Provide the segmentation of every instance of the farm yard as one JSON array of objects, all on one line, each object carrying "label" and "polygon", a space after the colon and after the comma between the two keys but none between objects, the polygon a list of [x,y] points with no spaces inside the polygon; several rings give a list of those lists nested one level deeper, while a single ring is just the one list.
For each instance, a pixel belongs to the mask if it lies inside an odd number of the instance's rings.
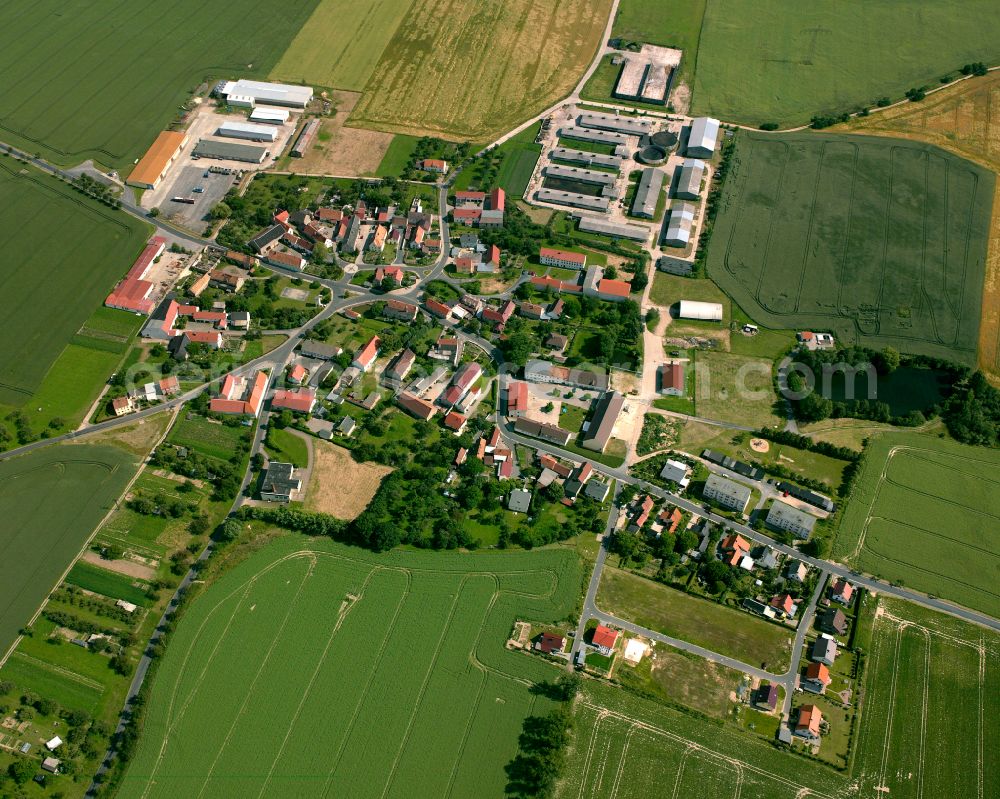
[{"label": "farm yard", "polygon": [[756,321],[770,328],[831,329],[842,344],[891,345],[902,351],[947,358],[970,364],[975,363],[994,174],[940,149],[917,143],[835,134],[770,135],[740,132],[708,254],[708,274]]},{"label": "farm yard", "polygon": [[528,687],[560,674],[548,663],[503,649],[515,618],[555,621],[570,612],[581,580],[577,557],[564,550],[498,554],[396,552],[378,556],[322,540],[290,535],[273,542],[218,580],[189,607],[157,672],[138,748],[119,793],[120,797],[196,795],[200,792],[275,796],[318,795],[348,784],[355,796],[477,796],[502,794],[506,779],[503,766],[514,756],[524,717],[550,710],[550,701]]},{"label": "farm yard", "polygon": [[[841,128],[865,134],[889,136],[930,143],[981,164],[996,173],[1000,172],[1000,115],[995,110],[1000,100],[1000,70],[981,77],[975,77],[928,96],[925,101],[917,104],[907,103],[864,118],[855,118]],[[983,297],[979,347],[979,367],[988,371],[996,378],[1000,377],[1000,200],[995,191],[990,234],[989,251]]]},{"label": "farm yard", "polygon": [[301,28],[269,75],[272,80],[302,82],[319,86],[356,91],[362,90],[390,40],[412,4],[412,0],[356,0],[346,5],[340,0],[320,0],[309,18]]},{"label": "farm yard", "polygon": [[[318,0],[308,0],[275,15],[272,4],[259,0],[241,2],[238,14],[227,15],[225,37],[218,34],[217,22],[232,6],[217,0],[179,0],[168,5],[142,0],[121,7],[98,3],[75,7],[71,14],[60,0],[40,0],[6,14],[0,37],[0,65],[7,87],[0,99],[0,116],[4,139],[62,165],[74,165],[90,158],[108,167],[125,167],[144,152],[159,131],[179,115],[181,106],[203,81],[234,76],[264,79],[310,16]],[[37,47],[39,29],[45,31],[45,47]],[[113,30],[114,47],[106,46]],[[150,39],[149,31],[157,31],[155,42]]]},{"label": "farm yard", "polygon": [[345,520],[353,519],[362,512],[374,496],[383,478],[391,472],[391,468],[374,463],[358,463],[354,461],[349,451],[334,444],[317,438],[312,443],[314,459],[306,500],[307,508],[332,515]]},{"label": "farm yard", "polygon": [[0,463],[0,517],[5,521],[0,527],[0,643],[0,656],[6,652],[20,629],[29,619],[78,553],[95,528],[117,499],[137,468],[136,457],[116,447],[89,445],[54,445]]},{"label": "farm yard", "polygon": [[862,796],[921,797],[925,799],[950,799],[954,797],[996,796],[1000,790],[1000,752],[990,743],[991,721],[1000,710],[1000,699],[994,685],[1000,674],[1000,640],[996,633],[896,600],[883,597],[869,601],[875,606],[873,628],[866,631],[867,669],[865,706],[859,733],[855,772]]},{"label": "farm yard", "polygon": [[[896,101],[911,87],[931,84],[969,62],[995,63],[1000,55],[1000,19],[991,0],[933,1],[890,0],[874,4],[860,0],[818,4],[779,0],[708,0],[701,28],[694,85],[693,112],[756,126],[770,121],[783,126],[808,123],[812,115],[833,115],[871,105],[885,95]],[[878,31],[878,46],[872,46],[872,31]]]},{"label": "farm yard", "polygon": [[836,536],[833,557],[846,560],[858,569],[993,615],[1000,615],[1000,597],[996,578],[1000,554],[1000,546],[994,533],[1000,514],[999,452],[914,433],[886,433],[873,437]]},{"label": "farm yard", "polygon": [[574,737],[563,779],[555,795],[560,799],[583,797],[602,799],[625,795],[636,798],[710,796],[722,799],[749,797],[756,799],[794,799],[805,796],[835,798],[848,794],[847,778],[826,768],[778,750],[768,742],[689,713],[683,712],[589,680],[575,707]]},{"label": "farm yard", "polygon": [[[56,416],[94,398],[96,384],[104,382],[124,352],[134,327],[125,323],[131,316],[111,310],[88,320],[143,246],[151,228],[125,214],[114,212],[74,192],[62,184],[28,167],[16,172],[9,160],[0,163],[0,229],[7,253],[16,254],[6,266],[3,296],[0,300],[0,412],[5,406],[20,407],[38,390],[68,344],[75,348],[70,362],[84,361],[90,367],[104,370],[98,375],[80,375],[48,393],[47,402],[32,402],[32,413],[41,404],[40,415]],[[37,230],[24,224],[24,219],[59,219],[47,234],[44,246],[37,246]]]},{"label": "farm yard", "polygon": [[[384,51],[350,120],[352,124],[364,127],[478,142],[489,141],[570,93],[598,49],[611,6],[610,0],[581,4],[563,0],[514,0],[504,3],[476,0],[458,4],[445,0],[414,0],[408,15],[408,24],[400,26]],[[412,90],[418,80],[422,90]]]}]

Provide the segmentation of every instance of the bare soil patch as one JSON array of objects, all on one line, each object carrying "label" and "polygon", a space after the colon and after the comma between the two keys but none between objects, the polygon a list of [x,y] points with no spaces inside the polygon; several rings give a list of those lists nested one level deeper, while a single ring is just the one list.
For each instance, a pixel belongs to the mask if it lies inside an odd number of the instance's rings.
[{"label": "bare soil patch", "polygon": [[377,464],[355,462],[348,450],[324,440],[316,439],[313,443],[314,458],[306,503],[308,509],[326,513],[344,520],[354,519],[367,507],[385,476],[392,472],[392,468]]},{"label": "bare soil patch", "polygon": [[769,442],[765,439],[753,438],[750,442],[751,449],[756,452],[765,453],[769,451],[770,447]]},{"label": "bare soil patch", "polygon": [[323,120],[313,145],[303,158],[289,159],[288,170],[293,173],[330,175],[351,177],[374,174],[388,149],[393,137],[391,133],[344,126],[361,95],[357,92],[339,91],[329,91],[329,95],[336,108],[336,112]]},{"label": "bare soil patch", "polygon": [[154,568],[127,560],[105,560],[97,552],[88,551],[82,556],[82,560],[108,570],[146,581],[154,581],[157,575]]}]

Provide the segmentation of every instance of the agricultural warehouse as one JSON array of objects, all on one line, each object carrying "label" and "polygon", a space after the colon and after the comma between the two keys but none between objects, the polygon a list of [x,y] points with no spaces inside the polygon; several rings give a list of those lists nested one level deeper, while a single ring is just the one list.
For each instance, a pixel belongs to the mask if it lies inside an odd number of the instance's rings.
[{"label": "agricultural warehouse", "polygon": [[191,154],[196,157],[223,160],[230,160],[251,163],[262,164],[269,152],[263,147],[218,141],[210,139],[200,139]]},{"label": "agricultural warehouse", "polygon": [[608,391],[596,403],[593,415],[588,429],[584,436],[582,443],[585,448],[601,452],[605,450],[610,439],[615,425],[624,405],[624,396],[617,391]]},{"label": "agricultural warehouse", "polygon": [[562,147],[556,147],[549,151],[549,159],[582,164],[586,166],[597,166],[620,169],[623,162],[621,157]]},{"label": "agricultural warehouse", "polygon": [[679,168],[676,188],[674,196],[681,199],[692,200],[698,200],[701,192],[701,186],[705,173],[705,162],[698,159],[686,159]]},{"label": "agricultural warehouse", "polygon": [[262,107],[254,109],[249,118],[251,122],[270,124],[283,124],[287,123],[290,117],[290,111],[285,108],[269,108]]},{"label": "agricultural warehouse", "polygon": [[545,176],[550,177],[608,186],[612,185],[616,182],[618,175],[610,172],[590,170],[583,168],[555,165],[547,165],[544,169]]},{"label": "agricultural warehouse", "polygon": [[663,239],[663,244],[674,247],[685,247],[690,243],[696,211],[696,207],[693,203],[685,201],[672,204]]},{"label": "agricultural warehouse", "polygon": [[257,104],[271,105],[298,108],[305,108],[312,99],[313,91],[311,87],[305,86],[299,86],[241,79],[236,81],[224,81],[217,87],[216,94],[228,98],[233,95],[245,98],[250,98]]},{"label": "agricultural warehouse", "polygon": [[689,131],[686,153],[689,157],[709,158],[715,153],[720,127],[719,120],[708,117],[700,117],[692,120]]},{"label": "agricultural warehouse", "polygon": [[704,497],[715,502],[723,507],[740,513],[744,513],[753,491],[748,487],[713,473],[707,478],[703,491]]},{"label": "agricultural warehouse", "polygon": [[679,310],[678,317],[684,319],[721,322],[723,318],[723,304],[717,303],[681,300],[679,304]]},{"label": "agricultural warehouse", "polygon": [[810,536],[817,520],[814,516],[776,499],[770,509],[766,518],[767,525],[778,530],[790,532],[800,539],[805,539]]},{"label": "agricultural warehouse", "polygon": [[[320,123],[320,119],[312,119],[307,122],[297,137],[289,153],[295,157],[304,157],[312,143],[319,129]],[[351,240],[349,235],[346,240]]]},{"label": "agricultural warehouse", "polygon": [[627,145],[628,141],[628,137],[623,134],[593,129],[578,127],[569,127],[560,129],[559,134],[561,138],[615,145]]},{"label": "agricultural warehouse", "polygon": [[650,219],[655,216],[656,209],[663,186],[664,174],[661,170],[653,168],[645,168],[642,173],[635,194],[632,207],[632,214]]},{"label": "agricultural warehouse", "polygon": [[653,119],[598,113],[582,113],[577,121],[580,126],[618,132],[638,136],[650,134],[654,126]]},{"label": "agricultural warehouse", "polygon": [[278,130],[275,126],[236,122],[224,122],[217,130],[216,135],[226,137],[244,139],[263,142],[274,142],[278,135]]},{"label": "agricultural warehouse", "polygon": [[636,225],[612,222],[604,218],[580,214],[579,219],[579,230],[587,232],[591,232],[618,238],[625,238],[640,241],[646,241],[650,235],[649,228]]},{"label": "agricultural warehouse", "polygon": [[188,135],[182,132],[170,131],[163,131],[157,137],[149,149],[132,170],[127,180],[128,185],[146,189],[155,189],[188,142]]},{"label": "agricultural warehouse", "polygon": [[541,202],[546,202],[571,207],[575,207],[598,211],[607,212],[611,201],[609,197],[598,197],[571,192],[542,188],[536,193],[536,199]]}]

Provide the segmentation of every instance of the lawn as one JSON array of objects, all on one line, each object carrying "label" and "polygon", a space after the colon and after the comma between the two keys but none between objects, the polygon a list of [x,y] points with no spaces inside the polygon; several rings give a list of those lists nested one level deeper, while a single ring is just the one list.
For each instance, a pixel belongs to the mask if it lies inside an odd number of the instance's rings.
[{"label": "lawn", "polygon": [[0,528],[0,649],[4,654],[19,630],[28,620],[81,549],[97,525],[120,495],[137,468],[134,456],[118,448],[86,444],[53,446],[0,462],[0,516],[5,522]]},{"label": "lawn", "polygon": [[[995,143],[1000,137],[1000,116],[993,110],[1000,81],[1000,72],[994,71],[985,76],[969,79],[929,96],[924,102],[904,104],[870,116],[852,120],[847,128],[860,133],[889,136],[930,143],[984,165],[995,173],[1000,171],[1000,152]],[[995,194],[990,235],[990,254],[983,298],[979,348],[979,365],[992,373],[995,378],[1000,378],[1000,203]]]},{"label": "lawn", "polygon": [[843,797],[851,794],[846,777],[816,763],[784,752],[773,744],[729,726],[643,698],[616,687],[588,679],[574,708],[574,741],[568,752],[568,762],[555,795],[559,799],[614,796],[612,785],[627,785],[629,799],[652,799],[667,796],[684,797],[707,796],[727,798],[741,796],[756,799],[793,799],[806,796]]},{"label": "lawn", "polygon": [[91,713],[95,712],[101,700],[102,688],[88,680],[82,681],[74,676],[63,673],[49,664],[15,651],[0,670],[0,679],[13,681],[22,691],[30,691],[40,696],[54,701],[66,708],[82,710]]},{"label": "lawn", "polygon": [[[150,228],[146,224],[87,199],[57,181],[27,167],[20,170],[12,159],[1,159],[0,168],[0,229],[7,252],[12,254],[4,273],[4,291],[0,303],[0,404],[20,406],[28,402],[41,385],[60,354],[125,272],[146,241]],[[49,218],[60,220],[39,247],[37,231],[23,220]],[[65,403],[75,409],[94,384],[93,377]],[[103,381],[111,372],[106,370],[96,380]]]},{"label": "lawn", "polygon": [[773,412],[777,397],[774,389],[772,375],[773,363],[768,359],[754,358],[716,351],[698,351],[697,356],[696,387],[695,403],[697,415],[703,418],[733,423],[755,428],[777,425],[782,420]]},{"label": "lawn", "polygon": [[1000,510],[1000,452],[915,433],[878,434],[868,448],[849,503],[840,524],[834,546],[834,557],[848,560],[855,568],[996,616],[1000,614],[997,574],[1000,563],[1000,541],[994,533]]},{"label": "lawn", "polygon": [[412,156],[418,142],[418,137],[399,134],[392,138],[391,142],[376,171],[377,176],[399,176],[406,168]]},{"label": "lawn", "polygon": [[860,781],[860,796],[873,795],[880,790],[891,796],[921,796],[925,799],[949,799],[960,796],[996,796],[1000,790],[1000,753],[990,743],[989,721],[1000,709],[1000,696],[992,687],[1000,672],[1000,639],[995,632],[885,597],[879,599],[881,613],[874,621],[871,646],[867,649],[866,700],[858,735],[855,771]]},{"label": "lawn", "polygon": [[287,429],[280,429],[272,426],[268,430],[265,446],[273,461],[289,462],[298,468],[307,468],[309,464],[307,443],[299,436]]},{"label": "lawn", "polygon": [[320,795],[348,784],[355,796],[500,796],[506,783],[504,768],[515,753],[524,717],[551,709],[551,702],[529,688],[532,683],[555,679],[561,671],[547,663],[503,648],[516,617],[553,622],[571,611],[581,579],[577,558],[565,550],[491,554],[394,552],[378,556],[323,540],[288,535],[251,556],[196,598],[179,625],[154,680],[141,738],[119,794],[123,797],[213,794],[285,796]]},{"label": "lawn", "polygon": [[743,612],[677,590],[613,567],[606,567],[602,575],[597,604],[604,611],[665,634],[737,659],[754,666],[759,666],[775,673],[782,673],[790,663],[791,636],[788,630]]},{"label": "lawn", "polygon": [[831,330],[842,344],[860,344],[879,348],[890,345],[904,351],[975,363],[994,176],[985,169],[934,147],[917,143],[841,134],[807,133],[780,135],[740,132],[707,257],[708,274],[758,323],[770,328]]},{"label": "lawn", "polygon": [[765,469],[770,465],[778,465],[828,484],[830,492],[835,492],[843,480],[843,473],[849,462],[774,442],[768,442],[769,448],[767,452],[755,452],[749,445],[751,434],[688,420],[680,428],[678,448],[694,454],[700,454],[703,449],[711,449],[744,461],[755,461],[763,464]]},{"label": "lawn", "polygon": [[122,599],[137,605],[148,606],[150,603],[146,596],[145,591],[133,584],[135,579],[80,560],[72,568],[66,577],[66,581],[81,588],[116,599]]},{"label": "lawn", "polygon": [[249,428],[242,426],[229,426],[188,412],[179,420],[169,435],[169,442],[179,446],[184,446],[199,452],[204,455],[226,461],[230,460],[236,452],[237,441],[247,436]]},{"label": "lawn", "polygon": [[310,83],[326,87],[356,91],[362,90],[387,45],[412,4],[412,0],[354,0],[346,5],[340,0],[319,0],[308,20],[301,28],[269,75],[272,79]]},{"label": "lawn", "polygon": [[751,125],[772,121],[783,125],[807,123],[814,114],[830,115],[871,105],[885,95],[897,100],[911,87],[937,83],[939,77],[973,61],[996,62],[1000,54],[1000,17],[992,0],[885,0],[879,3],[851,0],[834,3],[802,3],[795,0],[708,0],[702,26],[694,87],[693,112]]},{"label": "lawn", "polygon": [[[729,298],[713,281],[706,279],[681,277],[656,270],[650,292],[650,302],[665,308],[670,308],[682,300],[719,303],[723,304],[723,324],[727,324],[731,315]],[[678,323],[684,323],[684,319]]]},{"label": "lawn", "polygon": [[363,96],[351,115],[351,124],[419,135],[435,135],[458,140],[489,141],[569,94],[599,46],[611,6],[610,0],[600,0],[582,5],[564,0],[510,0],[504,3],[474,0],[458,4],[445,0],[413,0],[406,25],[399,25],[370,77]]},{"label": "lawn", "polygon": [[[71,14],[62,0],[45,0],[23,5],[5,15],[0,38],[0,68],[7,86],[0,100],[0,114],[4,127],[4,140],[64,165],[74,165],[91,158],[109,167],[126,167],[144,152],[159,131],[178,116],[180,107],[200,84],[210,85],[212,78],[265,78],[310,16],[318,0],[307,0],[274,15],[274,5],[263,0],[243,0],[236,14],[228,15],[232,4],[218,0],[178,0],[169,4],[140,0],[123,5],[92,3],[73,6]],[[219,36],[220,15],[226,15],[224,36]],[[108,47],[108,35],[114,36],[114,47]],[[62,222],[54,228],[62,232],[66,226]]]}]

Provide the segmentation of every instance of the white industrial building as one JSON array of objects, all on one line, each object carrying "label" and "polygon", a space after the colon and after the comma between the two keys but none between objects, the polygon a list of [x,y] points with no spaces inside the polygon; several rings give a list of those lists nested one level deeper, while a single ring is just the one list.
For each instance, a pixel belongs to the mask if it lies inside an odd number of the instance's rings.
[{"label": "white industrial building", "polygon": [[289,120],[290,112],[287,108],[255,108],[249,117],[251,122],[278,125],[284,124]]},{"label": "white industrial building", "polygon": [[312,99],[313,95],[312,87],[306,86],[299,86],[241,79],[236,81],[224,81],[217,86],[216,93],[221,96],[226,97],[229,104],[233,104],[231,98],[235,96],[243,98],[251,98],[255,104],[259,104],[298,108],[305,108]]},{"label": "white industrial building", "polygon": [[689,134],[686,152],[687,156],[702,158],[710,158],[716,150],[720,126],[719,120],[708,117],[700,117],[692,120],[689,130]]},{"label": "white industrial building", "polygon": [[652,119],[600,113],[582,113],[578,119],[578,124],[584,127],[608,130],[639,136],[651,133],[655,123]]},{"label": "white industrial building", "polygon": [[263,142],[275,142],[279,134],[278,127],[240,122],[225,122],[217,129],[217,135],[230,138],[235,138]]},{"label": "white industrial building", "polygon": [[715,303],[681,300],[679,304],[679,318],[685,319],[721,322],[723,318],[723,305],[720,303]]},{"label": "white industrial building", "polygon": [[690,243],[696,211],[696,206],[689,202],[675,202],[671,209],[666,231],[663,238],[663,243],[668,246],[677,247],[685,247]]},{"label": "white industrial building", "polygon": [[233,107],[248,108],[255,108],[255,101],[253,97],[248,95],[232,94],[226,97],[227,104]]},{"label": "white industrial building", "polygon": [[648,218],[654,218],[659,199],[662,191],[664,173],[658,169],[652,168],[645,168],[642,173],[633,199],[632,210],[632,215]]},{"label": "white industrial building", "polygon": [[697,159],[685,159],[679,169],[678,180],[675,192],[675,197],[690,200],[695,200],[699,199],[706,166],[704,161]]}]

